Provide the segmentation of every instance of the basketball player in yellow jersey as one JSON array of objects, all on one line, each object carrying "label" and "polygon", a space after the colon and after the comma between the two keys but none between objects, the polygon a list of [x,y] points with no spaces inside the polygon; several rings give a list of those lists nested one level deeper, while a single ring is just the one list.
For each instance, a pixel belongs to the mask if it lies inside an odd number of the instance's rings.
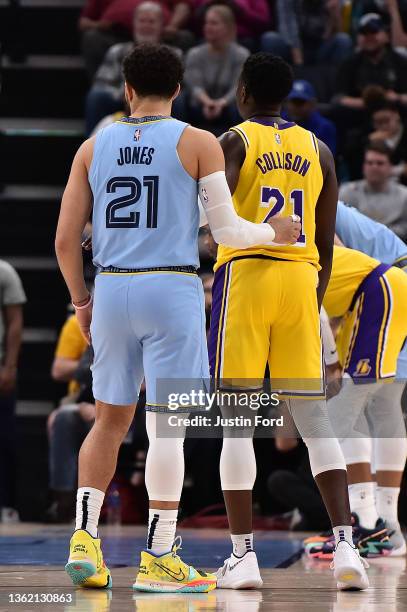
[{"label": "basketball player in yellow jersey", "polygon": [[[220,140],[226,158],[226,174],[236,211],[246,220],[262,222],[275,215],[289,216],[296,213],[302,220],[302,231],[296,244],[286,247],[261,245],[247,249],[219,248],[214,283],[210,343],[211,373],[220,388],[245,391],[261,389],[265,370],[269,366],[272,389],[278,390],[286,400],[296,425],[308,448],[311,466],[331,520],[336,539],[334,573],[339,589],[362,589],[368,587],[368,579],[358,552],[353,545],[345,462],[342,452],[330,426],[326,407],[319,318],[319,310],[330,276],[337,204],[337,185],[333,158],[328,148],[311,133],[280,118],[280,107],[292,88],[292,70],[282,59],[266,53],[258,53],[248,58],[242,70],[237,93],[238,110],[245,121],[228,132]],[[258,588],[262,583],[253,546],[252,521],[252,490],[257,472],[252,437],[236,437],[233,432],[225,431],[220,466],[220,474],[232,537],[233,553],[217,574],[219,588]]]},{"label": "basketball player in yellow jersey", "polygon": [[[334,430],[338,436],[347,463],[351,509],[355,516],[356,529],[367,550],[372,556],[387,555],[398,556],[406,554],[406,546],[397,517],[397,501],[407,454],[406,432],[401,409],[401,398],[405,380],[392,381],[396,375],[398,356],[407,337],[407,276],[401,269],[383,264],[361,252],[335,245],[332,273],[323,304],[330,317],[343,317],[342,327],[337,339],[338,350],[344,374],[343,384],[339,394],[328,401],[328,408]],[[376,503],[371,467],[372,455],[375,468],[377,485],[388,489],[385,503],[380,495]],[[385,526],[391,530],[390,543],[393,549],[384,546],[378,534]]]}]

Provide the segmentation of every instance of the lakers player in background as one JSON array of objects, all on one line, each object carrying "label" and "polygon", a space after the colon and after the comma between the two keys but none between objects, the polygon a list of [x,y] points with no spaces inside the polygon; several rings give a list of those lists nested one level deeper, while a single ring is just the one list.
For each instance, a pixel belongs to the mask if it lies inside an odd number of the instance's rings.
[{"label": "lakers player in background", "polygon": [[[311,133],[281,118],[280,107],[292,88],[292,69],[281,59],[265,52],[248,57],[242,70],[237,93],[238,110],[245,121],[220,138],[226,161],[226,174],[236,212],[247,220],[262,223],[277,215],[286,217],[294,213],[302,219],[301,233],[296,243],[285,247],[258,246],[242,249],[219,247],[216,261],[209,351],[211,372],[220,388],[246,392],[261,389],[265,370],[268,363],[272,390],[278,390],[287,403],[296,425],[308,448],[312,470],[332,523],[336,544],[333,567],[339,589],[364,589],[369,585],[363,563],[353,543],[345,461],[339,444],[332,431],[327,413],[320,332],[319,311],[331,272],[337,200],[337,183],[333,158],[328,148]],[[220,465],[220,474],[234,550],[218,573],[218,588],[258,588],[262,583],[253,546],[252,521],[252,490],[257,473],[252,437],[235,437],[225,430]]]},{"label": "lakers player in background", "polygon": [[[159,380],[181,379],[195,391],[209,376],[203,289],[196,272],[198,265],[198,187],[215,240],[238,248],[296,242],[301,225],[292,218],[273,219],[267,224],[254,224],[236,216],[225,176],[224,158],[221,147],[213,135],[171,118],[171,104],[179,91],[184,69],[178,56],[168,47],[156,45],[139,45],[124,60],[125,92],[131,115],[103,129],[94,137],[84,142],[76,154],[62,202],[56,238],[56,253],[84,336],[94,349],[93,392],[96,402],[96,422],[80,449],[75,532],[72,537],[66,569],[76,586],[102,588],[111,586],[111,575],[103,560],[98,532],[99,515],[106,490],[115,472],[118,451],[132,421],[142,380],[147,381],[146,424],[149,442],[145,479],[150,501],[149,522],[146,550],[142,554],[134,589],[158,592],[206,592],[216,587],[216,576],[201,572],[183,562],[174,543],[179,502],[184,478],[183,430],[172,437],[158,435],[168,421],[168,392],[159,390]],[[94,302],[86,287],[83,274],[81,236],[93,208],[93,260],[97,269]],[[201,406],[187,406],[186,413],[205,408]]]}]

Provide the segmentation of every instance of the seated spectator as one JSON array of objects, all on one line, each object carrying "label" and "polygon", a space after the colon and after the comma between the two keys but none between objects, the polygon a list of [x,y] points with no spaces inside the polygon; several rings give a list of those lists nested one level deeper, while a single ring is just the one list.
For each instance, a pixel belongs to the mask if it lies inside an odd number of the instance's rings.
[{"label": "seated spectator", "polygon": [[55,381],[68,383],[68,396],[75,396],[79,390],[79,384],[74,380],[74,376],[77,370],[82,356],[85,352],[87,348],[87,343],[81,332],[76,315],[71,315],[64,324],[60,333],[58,340],[54,359],[51,370],[51,376]]},{"label": "seated spectator", "polygon": [[384,99],[377,103],[375,107],[371,112],[371,119],[367,128],[361,128],[349,131],[347,142],[345,149],[345,157],[351,179],[359,179],[362,175],[363,154],[366,147],[369,143],[379,142],[383,142],[387,145],[391,152],[391,159],[393,167],[393,176],[403,183],[407,181],[407,133],[402,121],[399,107],[394,103]]},{"label": "seated spectator", "polygon": [[370,13],[365,15],[360,19],[358,29],[358,51],[340,66],[337,81],[337,87],[338,93],[335,98],[336,102],[342,106],[351,109],[364,109],[364,104],[362,94],[365,88],[370,85],[377,85],[383,87],[387,99],[405,106],[407,105],[407,60],[389,46],[389,36],[382,18],[377,13]]},{"label": "seated spectator", "polygon": [[225,125],[229,126],[240,121],[235,102],[235,96],[237,81],[242,65],[249,54],[248,50],[235,42],[236,36],[236,23],[232,9],[224,5],[214,5],[208,9],[205,16],[204,31],[205,43],[191,49],[187,54],[184,81],[189,97],[190,112],[193,123],[200,125],[204,124],[218,132],[223,131]]},{"label": "seated spectator", "polygon": [[140,4],[135,11],[133,25],[133,41],[114,45],[108,50],[102,63],[96,74],[92,87],[87,95],[85,112],[86,118],[86,131],[89,136],[97,123],[107,115],[123,109],[124,105],[124,79],[122,69],[122,63],[124,58],[137,43],[158,43],[162,39],[164,23],[164,15],[160,5],[152,1],[145,1]]},{"label": "seated spectator", "polygon": [[397,184],[392,178],[391,152],[385,143],[375,142],[367,147],[364,158],[363,171],[363,180],[342,184],[339,193],[339,198],[345,202],[357,208],[363,213],[373,219],[382,223],[391,229],[401,238],[405,240],[407,236],[407,187]]},{"label": "seated spectator", "polygon": [[15,509],[16,455],[17,450],[15,408],[16,404],[17,369],[23,329],[23,305],[27,300],[18,274],[10,264],[0,259],[0,413],[1,417],[0,438],[0,522],[18,522],[18,514]]},{"label": "seated spectator", "polygon": [[[135,8],[144,0],[87,0],[79,22],[79,28],[83,31],[82,42],[82,50],[88,75],[92,79],[110,46],[131,39],[133,31],[133,18]],[[181,30],[191,15],[190,0],[156,0],[156,4],[160,5],[163,12],[165,41],[172,44],[177,44],[185,48],[192,44],[193,36],[189,33]]]},{"label": "seated spectator", "polygon": [[336,151],[336,128],[333,122],[321,115],[317,109],[317,102],[316,93],[312,84],[304,80],[296,80],[286,102],[286,109],[285,118],[295,122],[300,126],[311,131],[330,148],[331,152],[335,155]]},{"label": "seated spectator", "polygon": [[[258,50],[258,44],[257,40],[260,34],[264,32],[270,25],[271,16],[269,3],[265,0],[230,0],[224,2],[234,10],[237,26],[237,34],[239,43],[246,47],[253,52]],[[213,0],[196,0],[195,5],[198,9],[196,14],[198,18],[203,14],[207,7],[219,3]]]},{"label": "seated spectator", "polygon": [[137,0],[87,0],[82,10],[79,22],[79,28],[82,33],[82,53],[84,57],[86,70],[91,79],[94,75],[109,47],[117,43],[122,42],[131,38],[133,15]]},{"label": "seated spectator", "polygon": [[276,0],[276,11],[278,32],[266,32],[261,39],[261,49],[280,56],[296,65],[311,64],[324,64],[340,63],[349,56],[352,50],[352,42],[350,37],[346,32],[341,32],[342,26],[341,0]]}]

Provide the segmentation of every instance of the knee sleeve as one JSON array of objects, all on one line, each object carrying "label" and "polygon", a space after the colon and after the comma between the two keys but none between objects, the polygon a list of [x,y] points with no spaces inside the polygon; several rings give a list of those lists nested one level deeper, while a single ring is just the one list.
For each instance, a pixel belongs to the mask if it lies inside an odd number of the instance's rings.
[{"label": "knee sleeve", "polygon": [[351,437],[342,439],[340,443],[345,459],[347,465],[359,463],[371,463],[372,451],[372,441],[370,437],[358,438]]},{"label": "knee sleeve", "polygon": [[376,438],[374,441],[374,464],[376,472],[379,471],[403,471],[405,466],[407,455],[407,441],[405,437],[403,438]]},{"label": "knee sleeve", "polygon": [[157,437],[157,431],[160,431],[160,421],[162,421],[162,431],[164,431],[164,426],[168,419],[168,415],[164,413],[158,413],[146,411],[146,427],[149,440],[149,449],[147,454],[145,472],[145,481],[148,494],[150,500],[165,501],[172,501],[176,502],[180,500],[184,478],[184,444],[185,430],[178,430],[178,434],[183,434],[182,437],[171,438],[161,437]]},{"label": "knee sleeve", "polygon": [[299,433],[303,439],[308,449],[309,456],[312,473],[314,477],[322,472],[339,469],[346,470],[346,465],[340,445],[330,425],[326,403],[324,400],[304,400],[290,399],[288,402],[289,409]]},{"label": "knee sleeve", "polygon": [[374,440],[373,451],[373,460],[376,470],[385,471],[403,471],[406,462],[407,450],[406,430],[401,405],[401,397],[403,392],[404,384],[397,382],[383,384],[374,395],[368,406],[366,411],[372,434]]},{"label": "knee sleeve", "polygon": [[256,477],[256,462],[252,438],[236,438],[224,437],[223,444],[220,460],[220,475],[222,490],[252,490]]}]

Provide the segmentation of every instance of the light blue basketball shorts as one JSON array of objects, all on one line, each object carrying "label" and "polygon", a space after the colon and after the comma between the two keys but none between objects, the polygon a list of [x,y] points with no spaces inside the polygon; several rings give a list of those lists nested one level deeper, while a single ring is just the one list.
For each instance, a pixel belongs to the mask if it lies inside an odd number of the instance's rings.
[{"label": "light blue basketball shorts", "polygon": [[172,410],[179,412],[189,412],[192,407],[199,410],[200,406],[183,401],[183,406],[174,408],[173,400],[176,394],[188,393],[192,390],[205,392],[209,374],[208,358],[205,327],[204,294],[201,279],[195,273],[161,272],[141,273],[101,273],[96,276],[91,332],[95,360],[92,366],[94,396],[97,400],[116,405],[129,405],[137,402],[140,387],[144,377],[146,385],[146,409],[161,412]]}]

